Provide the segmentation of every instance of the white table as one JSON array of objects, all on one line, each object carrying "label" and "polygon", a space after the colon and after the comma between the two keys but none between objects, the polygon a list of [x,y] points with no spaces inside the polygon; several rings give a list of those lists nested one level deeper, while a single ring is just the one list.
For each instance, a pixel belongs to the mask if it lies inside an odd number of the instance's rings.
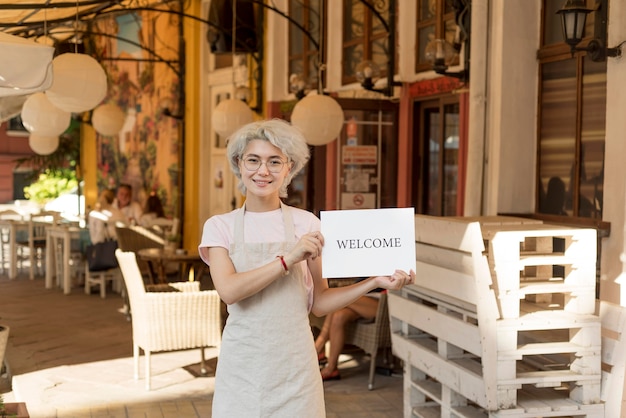
[{"label": "white table", "polygon": [[[76,226],[60,225],[55,225],[47,228],[46,235],[46,263],[45,288],[53,288],[53,279],[60,269],[63,278],[57,277],[57,283],[62,284],[64,294],[71,294],[71,273],[70,268],[71,246],[72,240],[80,240],[82,229]],[[61,266],[57,266],[56,263],[58,259],[56,252],[59,246],[62,248]]]}]

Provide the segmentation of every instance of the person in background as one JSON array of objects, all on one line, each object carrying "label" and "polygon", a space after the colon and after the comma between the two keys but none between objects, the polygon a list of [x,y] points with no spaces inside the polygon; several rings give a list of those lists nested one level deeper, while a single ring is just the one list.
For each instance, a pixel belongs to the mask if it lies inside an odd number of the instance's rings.
[{"label": "person in background", "polygon": [[416,273],[397,270],[391,275],[371,277],[355,284],[331,289],[321,273],[321,254],[325,239],[320,232],[320,220],[310,212],[286,205],[280,200],[287,197],[287,186],[309,159],[309,147],[300,131],[285,121],[276,119],[250,123],[242,127],[228,139],[227,154],[231,168],[239,180],[239,188],[245,196],[244,206],[229,213],[213,216],[205,222],[199,252],[204,262],[210,265],[214,287],[227,306],[229,314],[224,329],[216,373],[212,412],[213,418],[229,417],[302,417],[313,418],[325,416],[324,389],[309,321],[309,311],[318,316],[324,316],[352,303],[375,288],[398,289],[413,282]]},{"label": "person in background", "polygon": [[127,224],[137,224],[142,215],[143,211],[139,203],[132,201],[132,186],[129,184],[123,183],[118,186],[115,205],[126,217]]},{"label": "person in background", "polygon": [[[338,368],[338,360],[344,346],[346,328],[348,324],[362,318],[367,320],[374,319],[377,313],[381,288],[375,290],[359,298],[349,305],[327,315],[326,316],[321,330],[315,341],[315,345],[318,356],[318,362],[325,365],[321,370],[321,375],[323,380],[336,380],[340,379],[340,374]],[[325,353],[326,342],[330,342],[330,346],[327,357]]]},{"label": "person in background", "polygon": [[105,189],[100,194],[95,209],[88,213],[88,226],[91,243],[94,244],[105,241],[107,239],[116,239],[116,222],[126,222],[126,216],[114,205],[115,193],[109,189]]},{"label": "person in background", "polygon": [[144,207],[143,212],[139,220],[139,225],[146,227],[151,227],[154,223],[155,219],[166,218],[162,204],[160,198],[156,194],[152,193],[148,198]]}]

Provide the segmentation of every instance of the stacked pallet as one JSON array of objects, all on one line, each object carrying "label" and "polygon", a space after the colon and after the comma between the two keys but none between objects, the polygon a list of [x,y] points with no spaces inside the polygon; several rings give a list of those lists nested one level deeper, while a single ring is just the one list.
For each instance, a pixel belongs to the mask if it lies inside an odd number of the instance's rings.
[{"label": "stacked pallet", "polygon": [[556,417],[569,416],[602,417],[604,413],[600,398],[601,372],[601,320],[595,313],[596,230],[567,228],[506,218],[479,220],[440,218],[417,215],[416,219],[417,283],[389,296],[393,351],[405,361],[405,416],[426,417]]}]

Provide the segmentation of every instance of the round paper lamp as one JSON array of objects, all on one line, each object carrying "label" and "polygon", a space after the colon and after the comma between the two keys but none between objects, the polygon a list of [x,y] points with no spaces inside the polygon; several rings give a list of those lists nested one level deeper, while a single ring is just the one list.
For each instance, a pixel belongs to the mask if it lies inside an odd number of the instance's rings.
[{"label": "round paper lamp", "polygon": [[85,54],[71,53],[64,53],[54,58],[52,62],[53,68],[53,84],[46,92],[50,101],[59,108],[68,112],[80,113],[95,108],[104,98],[107,92],[107,76],[101,65],[93,58]]},{"label": "round paper lamp", "polygon": [[59,136],[45,136],[33,133],[31,133],[29,137],[29,145],[32,150],[36,153],[40,155],[48,155],[54,152],[58,148],[59,144]]},{"label": "round paper lamp", "polygon": [[91,119],[94,129],[100,134],[104,136],[113,136],[119,133],[123,127],[125,122],[126,116],[122,110],[116,105],[111,103],[107,103],[99,106],[94,110]]},{"label": "round paper lamp", "polygon": [[52,137],[60,135],[69,127],[71,119],[71,114],[58,108],[52,104],[44,93],[38,92],[28,97],[22,107],[21,116],[24,127],[30,132],[42,136]]},{"label": "round paper lamp", "polygon": [[228,137],[238,129],[244,125],[253,122],[253,113],[246,103],[237,99],[228,99],[220,102],[213,111],[212,120],[213,128],[215,132],[224,137]]},{"label": "round paper lamp", "polygon": [[309,95],[297,103],[294,108],[291,117],[291,121],[293,125],[300,129],[308,144],[316,146],[321,145],[325,145],[333,141],[340,134],[344,121],[344,114],[340,105],[331,97],[324,95]]}]

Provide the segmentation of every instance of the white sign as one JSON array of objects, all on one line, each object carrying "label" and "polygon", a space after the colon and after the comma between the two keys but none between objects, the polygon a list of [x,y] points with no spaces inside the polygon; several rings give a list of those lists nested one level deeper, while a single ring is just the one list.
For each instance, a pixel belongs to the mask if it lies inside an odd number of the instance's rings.
[{"label": "white sign", "polygon": [[407,272],[416,268],[414,208],[394,208],[392,209],[371,209],[324,211],[320,213],[321,229],[325,242],[322,252],[322,275],[326,278],[389,276],[398,268]]}]

